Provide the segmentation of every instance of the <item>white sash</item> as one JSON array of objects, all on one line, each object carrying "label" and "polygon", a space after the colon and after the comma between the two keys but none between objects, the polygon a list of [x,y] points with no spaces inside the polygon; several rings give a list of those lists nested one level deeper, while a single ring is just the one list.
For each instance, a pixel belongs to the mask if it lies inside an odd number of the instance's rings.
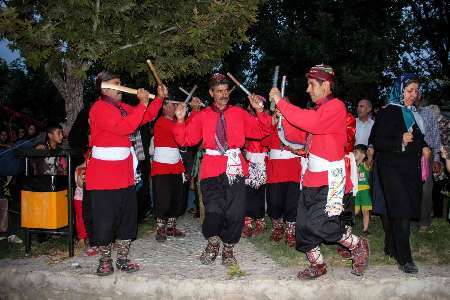
[{"label": "white sash", "polygon": [[269,152],[269,158],[272,159],[285,159],[298,158],[299,156],[294,154],[290,151],[289,150],[271,149]]},{"label": "white sash", "polygon": [[267,178],[266,173],[266,169],[265,158],[268,154],[264,152],[262,153],[248,152],[245,153],[246,157],[249,162],[249,177],[245,179],[245,184],[255,189],[257,189],[266,183]]},{"label": "white sash", "polygon": [[227,161],[226,174],[230,185],[231,185],[236,182],[238,176],[243,177],[244,175],[242,166],[240,158],[240,154],[241,152],[239,148],[235,148],[233,149],[229,149],[223,154],[220,152],[216,150],[210,149],[206,149],[205,154],[213,156],[221,156],[223,155],[227,157]]},{"label": "white sash", "polygon": [[345,192],[345,181],[346,177],[345,170],[345,160],[343,159],[336,161],[331,162],[325,159],[310,153],[309,155],[308,168],[311,172],[321,172],[328,171],[328,188],[327,203],[325,209],[329,217],[334,216],[340,215],[343,210],[343,199]]},{"label": "white sash", "polygon": [[153,160],[160,163],[172,164],[176,164],[177,163],[181,160],[181,156],[178,148],[166,147],[155,147],[154,150]]},{"label": "white sash", "polygon": [[131,153],[133,161],[133,167],[135,178],[135,182],[137,182],[139,177],[137,171],[138,161],[133,147],[103,147],[93,146],[92,151],[92,157],[96,159],[108,161],[119,161],[127,159]]},{"label": "white sash", "polygon": [[260,153],[258,152],[252,152],[246,151],[245,154],[246,158],[249,162],[256,163],[265,163],[265,158],[267,155],[267,153],[265,152]]}]

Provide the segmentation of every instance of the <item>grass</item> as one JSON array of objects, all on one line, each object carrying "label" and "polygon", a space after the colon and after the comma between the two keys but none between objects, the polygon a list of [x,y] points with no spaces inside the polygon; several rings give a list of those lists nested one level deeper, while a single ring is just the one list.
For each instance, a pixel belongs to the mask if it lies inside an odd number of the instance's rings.
[{"label": "grass", "polygon": [[240,268],[239,264],[235,264],[229,267],[228,268],[228,273],[229,279],[233,279],[242,277],[246,275],[246,273],[240,269]]},{"label": "grass", "polygon": [[[435,265],[450,264],[450,224],[443,219],[433,219],[432,225],[427,233],[420,233],[414,229],[411,233],[411,239],[412,255],[416,262],[423,264]],[[289,247],[283,242],[274,242],[269,240],[271,223],[268,220],[268,229],[264,234],[249,239],[256,247],[266,253],[283,266],[305,266],[308,264],[304,254]],[[373,216],[370,221],[369,230],[372,233],[368,236],[371,252],[371,265],[392,265],[396,264],[395,260],[384,255],[384,234],[379,216]],[[350,266],[350,261],[342,259],[336,251],[336,245],[322,245],[321,249],[327,263],[336,266]],[[362,217],[357,217],[355,226],[353,232],[359,236],[362,232]]]}]

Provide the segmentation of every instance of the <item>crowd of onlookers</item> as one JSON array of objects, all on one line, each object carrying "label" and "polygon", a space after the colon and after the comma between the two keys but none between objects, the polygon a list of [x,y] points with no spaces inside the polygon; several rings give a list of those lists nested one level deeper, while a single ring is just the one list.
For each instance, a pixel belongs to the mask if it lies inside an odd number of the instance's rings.
[{"label": "crowd of onlookers", "polygon": [[[0,205],[0,240],[5,239],[16,244],[23,241],[17,236],[20,226],[19,222],[20,204],[20,178],[23,178],[24,170],[23,162],[14,159],[13,149],[21,147],[43,149],[55,149],[68,144],[74,148],[81,148],[81,153],[86,149],[87,135],[82,124],[76,122],[70,134],[64,130],[62,125],[51,125],[46,128],[39,128],[33,124],[21,127],[13,127],[4,122],[0,130]],[[431,223],[431,217],[439,217],[450,218],[448,207],[444,193],[448,194],[449,182],[448,170],[450,166],[449,148],[450,124],[449,118],[444,116],[436,105],[422,107],[419,101],[416,105],[421,114],[427,127],[425,138],[427,143],[433,150],[428,163],[429,175],[423,182],[423,189],[421,215],[418,225],[420,231],[427,231]],[[358,166],[359,177],[366,177],[371,197],[368,203],[365,197],[356,197],[353,206],[354,212],[363,214],[363,220],[364,232],[369,234],[370,210],[379,213],[376,203],[380,194],[379,187],[374,181],[373,170],[374,151],[371,134],[376,114],[379,110],[374,110],[370,101],[365,98],[358,102],[356,122],[355,147],[354,152]],[[138,196],[138,222],[147,221],[152,214],[150,164],[152,153],[152,128],[150,124],[140,128],[140,141],[143,152],[139,159],[140,180],[136,188]],[[188,148],[180,150],[187,170],[186,197],[186,210],[198,219],[202,207],[198,187],[197,173],[202,152],[195,149]],[[77,235],[82,244],[88,241],[89,219],[83,220],[83,216],[88,210],[83,202],[83,185],[85,165],[84,157],[80,155],[75,161],[74,201]],[[35,174],[59,175],[67,173],[67,166],[63,159],[48,159],[36,160],[33,165]],[[95,249],[88,248],[88,252],[95,255]],[[83,111],[79,117],[83,119]],[[78,147],[81,142],[84,146]]]}]

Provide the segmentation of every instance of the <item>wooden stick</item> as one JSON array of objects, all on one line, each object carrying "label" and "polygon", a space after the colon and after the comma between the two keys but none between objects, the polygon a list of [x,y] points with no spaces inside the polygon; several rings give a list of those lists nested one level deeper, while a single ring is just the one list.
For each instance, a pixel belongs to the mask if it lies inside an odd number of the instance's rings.
[{"label": "wooden stick", "polygon": [[[181,87],[179,87],[179,90],[188,96],[189,96],[190,93],[188,91]],[[201,106],[204,107],[206,107],[206,105],[202,102],[201,101]]]},{"label": "wooden stick", "polygon": [[[137,95],[137,89],[134,89],[123,86],[113,84],[105,82],[102,82],[101,84],[101,88],[104,89],[110,89],[119,91],[130,94],[134,94]],[[155,95],[151,94],[149,96],[150,99],[154,99],[155,97]]]},{"label": "wooden stick", "polygon": [[148,65],[158,85],[163,85],[163,84],[155,67],[152,63],[150,59],[148,59],[147,62]]},{"label": "wooden stick", "polygon": [[184,102],[186,106],[188,103],[191,99],[193,95],[197,88],[197,85],[194,85],[194,86],[189,93]]},{"label": "wooden stick", "polygon": [[250,91],[241,84],[232,74],[228,72],[227,75],[234,83],[242,89],[247,96],[250,96],[251,95]]}]

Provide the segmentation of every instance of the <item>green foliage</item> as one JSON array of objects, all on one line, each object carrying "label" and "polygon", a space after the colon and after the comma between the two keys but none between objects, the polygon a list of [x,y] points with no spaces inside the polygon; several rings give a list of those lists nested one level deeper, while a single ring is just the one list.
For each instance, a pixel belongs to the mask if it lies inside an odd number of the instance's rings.
[{"label": "green foliage", "polygon": [[450,18],[450,2],[442,0],[413,0],[407,2],[404,9],[402,24],[406,33],[400,42],[401,48],[403,52],[402,59],[397,67],[397,74],[399,69],[407,70],[411,72],[415,72],[421,75],[425,97],[428,102],[450,106],[450,58],[449,54],[450,40],[449,22]]},{"label": "green foliage", "polygon": [[323,63],[333,66],[337,75],[336,94],[345,100],[355,102],[365,96],[374,101],[379,98],[379,85],[384,82],[383,71],[398,59],[398,37],[403,33],[399,28],[402,5],[394,1],[371,1],[367,0],[347,1],[324,0],[320,1],[301,1],[287,0],[285,1],[265,1],[260,10],[257,24],[249,30],[249,45],[242,47],[242,56],[247,55],[250,48],[252,59],[257,63],[249,67],[255,88],[261,92],[267,92],[271,86],[271,77],[275,65],[280,65],[282,74],[287,74],[289,82],[288,95],[295,98],[307,98],[305,91],[306,87],[305,72],[313,65]]},{"label": "green foliage", "polygon": [[245,272],[241,270],[239,264],[235,264],[228,267],[228,271],[229,279],[234,279],[242,277],[243,277],[247,274]]},{"label": "green foliage", "polygon": [[258,0],[234,1],[225,0],[205,1],[191,0],[187,1],[125,0],[82,0],[74,1],[10,0],[2,2],[3,11],[0,17],[0,36],[12,42],[13,47],[20,50],[30,66],[35,67],[45,65],[49,72],[64,73],[64,60],[78,61],[82,63],[77,75],[84,78],[87,70],[93,63],[100,62],[104,67],[116,71],[126,71],[132,74],[147,72],[146,58],[154,58],[163,79],[167,80],[175,77],[208,73],[212,66],[220,61],[223,55],[230,51],[233,43],[245,39],[245,33],[249,25],[255,23]]}]

